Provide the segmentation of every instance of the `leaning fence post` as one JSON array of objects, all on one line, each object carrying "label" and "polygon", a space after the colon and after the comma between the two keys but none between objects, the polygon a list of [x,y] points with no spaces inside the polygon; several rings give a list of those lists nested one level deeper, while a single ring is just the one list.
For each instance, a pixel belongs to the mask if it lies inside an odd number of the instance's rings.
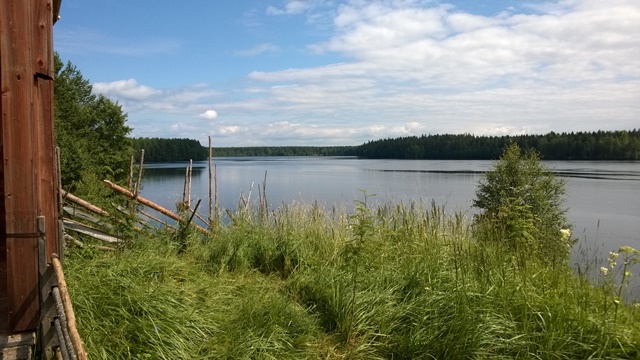
[{"label": "leaning fence post", "polygon": [[60,292],[61,299],[63,303],[70,337],[78,360],[86,360],[87,356],[76,326],[76,321],[75,316],[68,292],[66,283],[59,258],[57,254],[52,254],[52,260],[58,283],[58,288]]}]

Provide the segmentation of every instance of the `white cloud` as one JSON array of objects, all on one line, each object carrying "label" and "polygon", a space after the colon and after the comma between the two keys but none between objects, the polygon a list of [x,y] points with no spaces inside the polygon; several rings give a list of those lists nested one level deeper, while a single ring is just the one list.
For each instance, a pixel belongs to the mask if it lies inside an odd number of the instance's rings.
[{"label": "white cloud", "polygon": [[94,83],[93,88],[94,92],[102,94],[109,97],[113,97],[125,99],[138,100],[143,100],[160,94],[162,92],[160,91],[144,85],[139,85],[135,79],[130,79],[126,80],[120,80],[107,83],[103,82]]},{"label": "white cloud", "polygon": [[[545,13],[528,15],[502,13],[492,17],[469,14],[447,5],[423,6],[417,2],[383,1],[372,2],[354,1],[339,7],[335,19],[335,36],[325,42],[313,45],[311,49],[319,53],[334,52],[350,57],[353,61],[327,66],[267,72],[253,72],[248,77],[256,81],[288,85],[269,88],[271,104],[289,112],[297,111],[313,114],[320,109],[344,109],[356,119],[363,119],[370,115],[377,121],[391,122],[404,116],[428,118],[436,131],[485,133],[489,131],[519,133],[523,131],[594,130],[607,127],[632,128],[640,109],[636,103],[640,95],[640,68],[635,60],[640,57],[640,29],[640,4],[629,0],[607,1],[564,1]],[[526,126],[527,122],[544,121],[544,125]],[[385,127],[387,134],[397,127]]]},{"label": "white cloud", "polygon": [[217,119],[218,115],[218,114],[215,110],[209,109],[199,115],[198,117],[207,120],[213,120]]},{"label": "white cloud", "polygon": [[258,55],[264,53],[274,53],[280,51],[280,49],[278,46],[268,43],[264,43],[256,46],[252,48],[248,49],[234,51],[235,56],[245,57],[249,57]]},{"label": "white cloud", "polygon": [[[203,115],[212,108],[225,113],[225,122],[210,122],[204,130],[223,137],[226,146],[277,144],[358,144],[371,139],[427,133],[470,133],[488,135],[626,129],[637,128],[640,111],[640,35],[640,3],[636,0],[565,0],[537,3],[533,13],[516,13],[514,9],[491,16],[473,14],[452,6],[417,0],[349,0],[334,8],[331,36],[308,47],[315,54],[336,54],[343,62],[304,68],[287,68],[277,71],[252,71],[240,87],[221,95],[206,87],[169,90],[142,89],[140,85],[112,84],[110,92],[127,99],[126,106],[141,109],[165,109],[174,114]],[[267,11],[270,15],[298,14],[309,19],[326,10],[326,2],[297,0]],[[273,50],[268,43],[235,54],[249,56]],[[192,133],[197,137],[203,130],[201,126]]]},{"label": "white cloud", "polygon": [[267,7],[266,12],[267,15],[290,15],[302,13],[318,5],[318,1],[306,0],[288,0],[283,8],[279,8],[272,6]]},{"label": "white cloud", "polygon": [[106,83],[102,82],[93,83],[93,92],[97,94],[102,94],[117,101],[123,105],[125,111],[132,113],[178,113],[191,116],[195,116],[211,109],[213,100],[221,95],[218,91],[211,89],[208,85],[201,83],[181,88],[171,89],[156,89],[152,87],[140,84],[134,79],[120,80]]}]

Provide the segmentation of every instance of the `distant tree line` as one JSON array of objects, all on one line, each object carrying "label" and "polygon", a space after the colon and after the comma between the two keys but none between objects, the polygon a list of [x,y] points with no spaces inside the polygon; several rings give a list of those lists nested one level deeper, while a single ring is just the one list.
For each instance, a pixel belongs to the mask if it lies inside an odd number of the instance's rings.
[{"label": "distant tree line", "polygon": [[223,157],[252,156],[356,156],[357,147],[353,146],[327,146],[323,147],[301,146],[285,146],[275,147],[263,146],[261,147],[233,147],[213,148],[214,156]]},{"label": "distant tree line", "polygon": [[199,141],[185,138],[174,139],[156,138],[133,138],[132,142],[136,157],[139,158],[141,148],[145,150],[144,158],[145,162],[161,162],[184,161],[192,160],[197,161],[206,160],[208,157],[208,149],[202,146]]},{"label": "distant tree line", "polygon": [[551,132],[545,135],[497,136],[475,136],[470,134],[450,135],[425,135],[370,141],[357,148],[356,155],[365,158],[422,159],[497,159],[507,145],[514,143],[524,150],[536,149],[544,160],[640,160],[640,130],[635,130],[628,131],[560,133]]},{"label": "distant tree line", "polygon": [[[217,147],[213,149],[214,157],[273,156],[356,156],[364,158],[380,159],[384,158],[395,159],[497,159],[509,144],[515,143],[525,152],[531,149],[536,149],[544,160],[640,160],[640,130],[610,131],[563,133],[552,132],[542,135],[498,136],[478,136],[467,134],[426,135],[383,139],[368,142],[359,146],[328,146],[324,147],[300,146]],[[138,155],[141,149],[145,149],[145,161],[153,162],[199,160],[207,160],[208,148],[202,146],[197,140],[184,139],[136,138],[132,140],[135,151]]]}]

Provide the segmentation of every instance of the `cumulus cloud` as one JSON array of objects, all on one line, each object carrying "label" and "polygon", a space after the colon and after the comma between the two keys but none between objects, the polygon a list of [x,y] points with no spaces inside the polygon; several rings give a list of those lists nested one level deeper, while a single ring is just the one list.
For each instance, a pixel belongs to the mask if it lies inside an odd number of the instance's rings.
[{"label": "cumulus cloud", "polygon": [[[191,116],[202,115],[206,110],[210,110],[212,101],[220,96],[219,92],[209,87],[208,85],[200,83],[180,88],[168,89],[158,89],[148,86],[139,84],[136,79],[130,79],[126,80],[119,80],[111,82],[100,82],[92,84],[94,93],[104,95],[117,101],[123,105],[125,111],[132,113],[178,113]],[[210,116],[213,114],[206,114]]]},{"label": "cumulus cloud", "polygon": [[218,115],[217,111],[210,109],[209,109],[197,116],[200,118],[207,120],[213,120],[217,119]]},{"label": "cumulus cloud", "polygon": [[126,80],[121,80],[107,83],[103,82],[94,83],[93,88],[94,92],[103,94],[106,96],[120,98],[124,99],[141,100],[147,99],[161,93],[160,91],[147,86],[141,85],[134,79],[130,79]]},{"label": "cumulus cloud", "polygon": [[[312,19],[333,5],[331,36],[308,47],[312,54],[336,54],[343,62],[304,68],[287,68],[285,64],[279,71],[253,71],[232,94],[219,94],[207,89],[177,89],[172,97],[167,90],[142,89],[139,84],[114,84],[103,88],[133,104],[136,98],[147,107],[170,107],[172,112],[203,116],[214,106],[225,114],[225,122],[210,122],[208,130],[224,138],[228,145],[257,144],[358,144],[371,139],[427,133],[470,133],[488,135],[626,129],[637,128],[640,111],[640,68],[637,61],[640,55],[640,4],[635,0],[565,0],[530,4],[528,13],[512,9],[492,15],[472,13],[454,6],[427,0],[344,1],[337,5],[332,2],[292,0],[266,10],[269,15],[296,15]],[[249,56],[274,50],[268,43],[235,54]]]},{"label": "cumulus cloud", "polygon": [[[636,103],[640,95],[640,68],[634,60],[640,57],[640,37],[632,35],[640,32],[640,3],[628,0],[615,0],[607,3],[591,0],[575,0],[541,4],[533,14],[503,12],[493,16],[472,14],[448,5],[425,5],[425,2],[381,0],[375,2],[351,1],[338,7],[334,21],[335,34],[329,40],[311,45],[310,49],[317,53],[337,53],[352,59],[347,62],[312,68],[290,69],[271,72],[254,72],[248,75],[253,81],[282,84],[268,88],[270,103],[286,111],[314,112],[324,108],[342,112],[362,121],[367,118],[386,123],[408,118],[430,119],[431,129],[444,132],[509,133],[516,134],[524,131],[595,130],[609,126],[632,128],[640,109]],[[388,126],[383,129],[387,135],[403,128]],[[616,118],[615,126],[606,120]]]}]

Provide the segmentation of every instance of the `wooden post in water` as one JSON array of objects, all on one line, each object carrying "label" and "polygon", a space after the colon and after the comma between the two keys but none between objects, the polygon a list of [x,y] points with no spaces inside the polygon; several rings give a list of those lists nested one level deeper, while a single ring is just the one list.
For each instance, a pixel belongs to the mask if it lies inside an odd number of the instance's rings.
[{"label": "wooden post in water", "polygon": [[215,214],[216,226],[219,225],[219,208],[218,191],[217,172],[217,164],[215,164],[214,167],[214,178],[215,198]]},{"label": "wooden post in water", "polygon": [[213,137],[209,136],[209,160],[208,164],[209,174],[209,224],[210,228],[213,228],[212,224],[213,222],[213,208],[212,187],[212,138]]},{"label": "wooden post in water", "polygon": [[144,157],[144,149],[142,149],[141,152],[140,164],[139,167],[138,178],[135,186],[134,197],[137,197],[139,192],[142,176],[143,171]]},{"label": "wooden post in water", "polygon": [[[184,181],[183,190],[182,204],[186,204],[187,200],[187,189],[188,183],[189,169],[190,168],[186,167],[185,172],[185,177]],[[179,207],[182,208],[183,206]]]},{"label": "wooden post in water", "polygon": [[189,172],[188,179],[188,191],[187,208],[189,209],[191,208],[190,203],[191,205],[191,194],[192,178],[192,174],[193,162],[191,158],[189,164],[189,169],[188,174]]}]

